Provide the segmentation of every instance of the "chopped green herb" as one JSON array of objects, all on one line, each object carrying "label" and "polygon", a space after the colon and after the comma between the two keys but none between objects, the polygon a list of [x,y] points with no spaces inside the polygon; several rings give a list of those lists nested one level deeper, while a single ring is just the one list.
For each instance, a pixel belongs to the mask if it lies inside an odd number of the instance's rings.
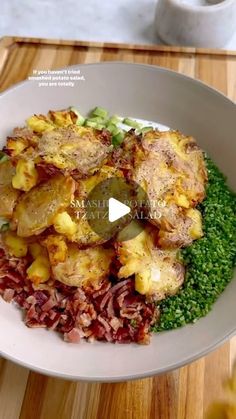
[{"label": "chopped green herb", "polygon": [[233,277],[233,270],[236,264],[236,196],[226,184],[226,179],[210,158],[206,158],[209,179],[207,189],[207,194],[206,199],[198,206],[203,216],[204,237],[196,241],[191,245],[181,251],[181,255],[186,266],[186,277],[184,285],[177,295],[168,298],[159,304],[161,312],[160,321],[152,328],[155,332],[163,330],[172,329],[182,326],[188,323],[192,323],[209,312],[213,304]]},{"label": "chopped green herb", "polygon": [[137,323],[135,319],[131,319],[130,321],[130,325],[135,328]]}]

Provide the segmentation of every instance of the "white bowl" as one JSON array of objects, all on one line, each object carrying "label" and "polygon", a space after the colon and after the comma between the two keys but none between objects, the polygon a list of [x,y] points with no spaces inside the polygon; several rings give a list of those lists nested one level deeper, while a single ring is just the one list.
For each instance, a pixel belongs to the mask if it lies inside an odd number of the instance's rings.
[{"label": "white bowl", "polygon": [[158,0],[155,18],[155,26],[158,34],[165,43],[172,45],[183,45],[199,47],[216,48],[224,47],[232,36],[236,29],[236,0],[207,0],[191,0]]},{"label": "white bowl", "polygon": [[[0,110],[1,118],[0,135],[2,147],[6,135],[16,126],[22,125],[27,117],[34,113],[45,113],[50,109],[60,109],[74,104],[84,114],[97,105],[107,108],[112,113],[151,120],[195,136],[199,144],[209,153],[228,176],[232,186],[236,189],[235,171],[236,133],[236,106],[224,96],[200,82],[168,70],[152,66],[120,63],[103,63],[74,67],[80,69],[85,78],[84,82],[78,82],[74,88],[39,88],[35,82],[24,82],[0,95]],[[78,345],[65,343],[57,333],[38,329],[29,329],[24,325],[20,311],[13,305],[0,300],[0,351],[3,356],[37,371],[70,379],[112,381],[132,379],[162,373],[190,362],[212,350],[235,333],[236,327],[236,277],[218,300],[209,314],[195,324],[172,331],[164,332],[154,335],[149,346],[125,345],[102,343],[91,344],[84,342]]]}]

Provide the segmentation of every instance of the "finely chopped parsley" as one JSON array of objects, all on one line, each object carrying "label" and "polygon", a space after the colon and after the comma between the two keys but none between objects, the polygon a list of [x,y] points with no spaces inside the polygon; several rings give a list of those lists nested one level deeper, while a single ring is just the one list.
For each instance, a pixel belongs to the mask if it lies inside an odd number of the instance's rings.
[{"label": "finely chopped parsley", "polygon": [[194,322],[201,317],[206,315],[211,309],[213,304],[233,277],[233,270],[236,264],[236,196],[227,185],[225,177],[210,158],[206,156],[206,162],[208,174],[208,181],[206,198],[199,206],[203,219],[204,237],[196,241],[188,247],[181,251],[181,256],[186,266],[186,273],[184,286],[177,295],[168,298],[162,301],[159,305],[161,311],[161,315],[158,323],[153,328],[153,332],[172,329]]}]

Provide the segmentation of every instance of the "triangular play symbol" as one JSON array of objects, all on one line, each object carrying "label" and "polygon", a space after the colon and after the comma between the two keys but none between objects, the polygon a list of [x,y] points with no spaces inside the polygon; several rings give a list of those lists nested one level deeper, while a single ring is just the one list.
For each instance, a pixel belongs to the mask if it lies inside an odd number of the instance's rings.
[{"label": "triangular play symbol", "polygon": [[121,218],[129,213],[131,209],[126,205],[121,202],[120,201],[113,198],[110,198],[108,202],[109,206],[109,215],[108,213],[109,222],[113,222]]}]

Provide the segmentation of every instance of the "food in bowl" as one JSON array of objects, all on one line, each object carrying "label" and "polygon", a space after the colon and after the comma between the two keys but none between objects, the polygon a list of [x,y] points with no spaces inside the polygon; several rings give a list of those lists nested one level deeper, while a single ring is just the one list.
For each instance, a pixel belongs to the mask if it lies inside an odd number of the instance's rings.
[{"label": "food in bowl", "polygon": [[[48,115],[34,115],[28,119],[26,127],[16,128],[8,139],[2,153],[0,168],[1,201],[0,206],[1,229],[0,291],[5,301],[15,301],[24,311],[26,325],[30,327],[44,327],[62,333],[66,341],[78,342],[82,339],[124,343],[148,343],[151,331],[157,332],[174,328],[194,321],[206,314],[232,277],[236,256],[235,214],[236,200],[234,193],[230,191],[223,176],[214,164],[200,149],[194,139],[175,131],[160,131],[128,118],[110,117],[104,109],[96,108],[88,118],[83,118],[75,108],[60,111],[49,111]],[[145,218],[131,220],[137,233],[132,239],[122,240],[122,231],[111,239],[105,239],[92,229],[83,207],[78,213],[73,203],[86,200],[92,189],[102,181],[114,177],[122,178],[140,185],[148,197],[149,205],[143,207]],[[155,212],[155,202],[161,203]]]}]

